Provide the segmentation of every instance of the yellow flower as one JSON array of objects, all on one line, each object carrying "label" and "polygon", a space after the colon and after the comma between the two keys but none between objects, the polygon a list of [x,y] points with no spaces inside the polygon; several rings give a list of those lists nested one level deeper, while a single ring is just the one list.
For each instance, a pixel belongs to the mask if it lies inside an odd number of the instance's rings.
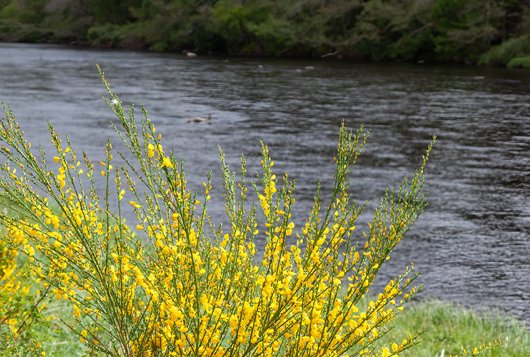
[{"label": "yellow flower", "polygon": [[396,343],[392,343],[392,346],[391,347],[393,352],[397,352],[399,351],[399,347]]},{"label": "yellow flower", "polygon": [[165,167],[172,168],[170,169],[174,168],[173,164],[170,159],[169,157],[164,157],[162,161],[161,167],[163,168]]},{"label": "yellow flower", "polygon": [[387,347],[383,347],[383,349],[381,351],[381,357],[388,357],[392,356],[392,354],[388,348]]},{"label": "yellow flower", "polygon": [[154,145],[150,144],[148,144],[147,149],[147,154],[148,158],[152,158],[153,157],[155,153],[155,149]]},{"label": "yellow flower", "polygon": [[133,207],[137,209],[141,208],[142,206],[136,202],[131,200],[130,202],[129,200],[129,204]]}]

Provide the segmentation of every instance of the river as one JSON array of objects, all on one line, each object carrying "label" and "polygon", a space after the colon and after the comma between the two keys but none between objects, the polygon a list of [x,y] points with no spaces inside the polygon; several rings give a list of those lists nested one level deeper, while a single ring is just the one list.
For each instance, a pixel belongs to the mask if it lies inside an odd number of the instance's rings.
[{"label": "river", "polygon": [[[397,274],[410,260],[414,262],[426,289],[421,294],[476,307],[497,307],[523,320],[530,321],[530,71],[487,68],[392,64],[361,64],[338,62],[195,57],[189,58],[178,55],[80,49],[48,45],[0,44],[0,98],[11,106],[32,142],[49,147],[46,121],[51,121],[62,134],[68,134],[76,147],[83,148],[95,162],[103,158],[103,146],[108,138],[118,142],[112,128],[112,114],[100,98],[105,93],[94,65],[99,62],[116,91],[125,103],[144,104],[160,132],[165,134],[166,147],[173,149],[177,157],[183,159],[191,186],[198,188],[210,169],[218,176],[217,144],[222,147],[231,164],[237,165],[240,154],[247,156],[250,174],[256,172],[259,164],[259,141],[269,144],[278,172],[287,171],[297,184],[296,220],[301,223],[311,203],[317,181],[322,178],[324,188],[329,187],[333,168],[333,155],[341,120],[354,129],[364,124],[372,133],[352,177],[352,191],[359,201],[369,200],[368,212],[374,207],[388,185],[396,185],[416,168],[433,134],[439,137],[427,168],[428,208],[395,252],[383,274]],[[223,208],[219,181],[215,180],[213,215],[219,217]],[[214,119],[209,123],[190,123],[188,118],[209,115]]]}]

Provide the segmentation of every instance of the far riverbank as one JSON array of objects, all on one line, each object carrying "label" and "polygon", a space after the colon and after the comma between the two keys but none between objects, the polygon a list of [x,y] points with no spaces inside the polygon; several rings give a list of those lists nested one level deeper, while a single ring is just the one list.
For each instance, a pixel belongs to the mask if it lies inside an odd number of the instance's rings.
[{"label": "far riverbank", "polygon": [[58,0],[30,1],[0,0],[0,41],[13,42],[65,44],[96,48],[116,48],[156,52],[206,54],[267,58],[331,59],[383,63],[393,62],[482,65],[530,69],[530,2],[505,0],[419,0],[382,2],[377,0],[359,1],[310,2],[299,0],[279,2],[270,0],[250,1],[186,1],[130,0],[113,2],[100,0],[82,1],[64,1]]}]

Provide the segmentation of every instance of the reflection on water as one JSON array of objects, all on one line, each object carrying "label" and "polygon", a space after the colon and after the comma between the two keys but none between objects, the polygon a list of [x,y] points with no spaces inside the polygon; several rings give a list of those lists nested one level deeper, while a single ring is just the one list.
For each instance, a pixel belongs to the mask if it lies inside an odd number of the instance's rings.
[{"label": "reflection on water", "polygon": [[[411,260],[422,274],[426,294],[471,305],[499,306],[530,322],[530,205],[530,104],[529,100],[530,72],[480,68],[350,64],[324,62],[311,64],[315,70],[303,69],[308,63],[296,61],[204,58],[188,59],[180,56],[130,52],[82,50],[50,46],[0,44],[0,97],[11,105],[32,141],[48,145],[45,121],[50,121],[95,160],[102,159],[104,142],[113,135],[110,112],[99,98],[104,92],[95,69],[95,63],[102,65],[115,89],[124,100],[144,104],[171,148],[187,163],[189,181],[197,189],[209,170],[218,172],[217,145],[221,145],[233,166],[237,165],[239,155],[246,154],[250,165],[249,172],[257,171],[260,139],[269,144],[279,170],[287,170],[297,183],[296,214],[307,213],[317,180],[322,179],[325,188],[331,184],[332,160],[339,125],[342,119],[354,129],[365,123],[372,135],[352,177],[352,186],[359,201],[369,200],[372,210],[387,185],[398,184],[402,177],[412,173],[434,133],[440,137],[428,167],[429,206],[384,272],[396,274]],[[188,118],[196,116],[206,117],[210,112],[214,119],[211,123],[188,123]],[[223,206],[219,203],[210,208],[213,216],[220,216]],[[218,199],[222,197],[219,189],[215,192]]]}]

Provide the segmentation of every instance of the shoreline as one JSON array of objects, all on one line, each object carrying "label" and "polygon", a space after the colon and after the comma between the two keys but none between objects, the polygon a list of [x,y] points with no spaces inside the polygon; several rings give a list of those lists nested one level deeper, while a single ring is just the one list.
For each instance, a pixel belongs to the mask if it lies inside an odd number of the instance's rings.
[{"label": "shoreline", "polygon": [[377,61],[363,60],[348,58],[339,59],[335,58],[303,57],[285,56],[287,57],[261,56],[256,56],[236,54],[220,53],[214,53],[196,54],[196,56],[188,56],[182,51],[172,51],[160,52],[151,50],[147,48],[127,47],[117,47],[91,46],[85,43],[45,42],[7,41],[0,39],[0,45],[43,46],[47,46],[73,50],[86,51],[118,52],[144,54],[151,54],[161,56],[174,56],[180,58],[185,58],[190,60],[199,59],[218,59],[228,61],[232,60],[265,61],[275,61],[315,63],[319,63],[337,65],[346,65],[401,66],[422,67],[426,68],[435,67],[460,68],[465,68],[485,70],[524,70],[528,68],[518,67],[511,68],[500,66],[493,66],[452,62],[440,63],[433,62],[393,61]]}]

